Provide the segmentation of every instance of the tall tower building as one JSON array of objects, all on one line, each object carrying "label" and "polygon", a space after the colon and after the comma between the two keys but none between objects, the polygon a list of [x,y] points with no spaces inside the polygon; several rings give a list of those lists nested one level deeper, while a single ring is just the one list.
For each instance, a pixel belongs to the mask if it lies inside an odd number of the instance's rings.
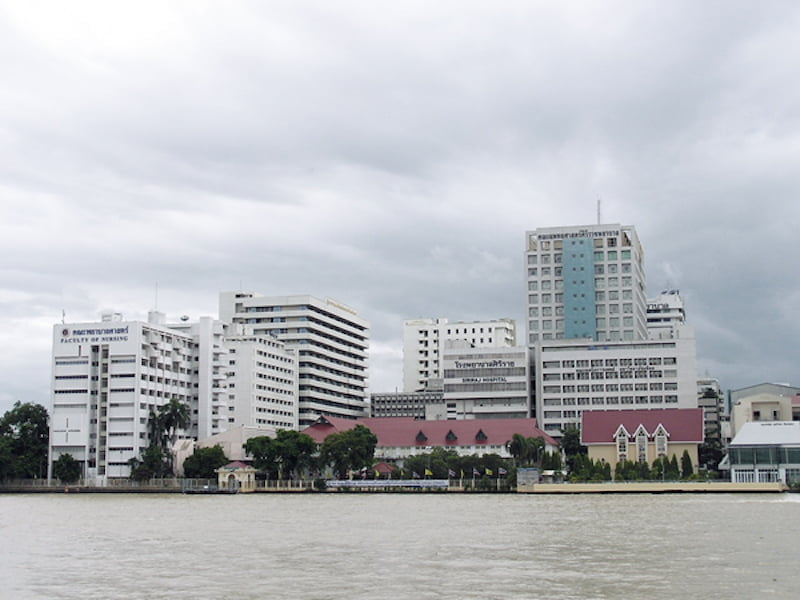
[{"label": "tall tower building", "polygon": [[123,320],[121,314],[105,313],[100,322],[86,322],[55,325],[53,334],[51,400],[50,465],[62,455],[68,453],[81,463],[84,477],[101,479],[129,477],[131,458],[138,458],[150,444],[150,415],[174,398],[189,407],[190,426],[178,432],[181,438],[204,439],[225,430],[227,408],[226,353],[221,342],[225,327],[219,322],[205,316],[195,323],[172,327],[165,324],[163,314],[151,310],[147,322]]},{"label": "tall tower building", "polygon": [[441,380],[444,376],[443,352],[447,348],[455,344],[463,348],[507,348],[516,346],[516,324],[514,320],[505,318],[491,321],[457,322],[450,322],[445,318],[421,318],[404,321],[403,338],[403,384],[405,393],[429,389],[429,380]]},{"label": "tall tower building", "polygon": [[526,233],[526,263],[528,344],[532,345],[540,341],[582,338],[598,341],[633,341],[647,338],[645,279],[643,264],[643,251],[634,227],[615,224],[567,227],[541,228]]},{"label": "tall tower building", "polygon": [[299,387],[299,427],[312,424],[320,415],[344,417],[353,419],[365,416],[368,374],[367,355],[369,340],[369,323],[358,315],[355,310],[331,299],[322,300],[310,295],[269,297],[247,292],[226,292],[220,294],[220,320],[230,323],[247,325],[255,335],[271,335],[284,342],[287,350],[293,350],[297,352]]}]

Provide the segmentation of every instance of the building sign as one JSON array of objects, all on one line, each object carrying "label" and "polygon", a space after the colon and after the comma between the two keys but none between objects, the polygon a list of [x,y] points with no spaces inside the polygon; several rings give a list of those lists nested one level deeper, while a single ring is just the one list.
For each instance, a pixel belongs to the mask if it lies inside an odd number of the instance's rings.
[{"label": "building sign", "polygon": [[129,340],[129,326],[120,327],[86,328],[71,329],[65,326],[61,332],[60,344],[93,344],[115,342],[124,342]]},{"label": "building sign", "polygon": [[493,377],[472,377],[462,378],[462,383],[502,383],[507,382],[507,378],[500,376]]},{"label": "building sign", "polygon": [[456,369],[465,369],[488,368],[509,368],[515,366],[515,361],[511,360],[506,361],[497,359],[490,361],[471,361],[467,362],[458,360],[454,361]]},{"label": "building sign", "polygon": [[616,237],[620,235],[620,230],[592,231],[584,229],[576,232],[551,234],[542,234],[537,236],[539,240],[559,239],[580,238]]}]

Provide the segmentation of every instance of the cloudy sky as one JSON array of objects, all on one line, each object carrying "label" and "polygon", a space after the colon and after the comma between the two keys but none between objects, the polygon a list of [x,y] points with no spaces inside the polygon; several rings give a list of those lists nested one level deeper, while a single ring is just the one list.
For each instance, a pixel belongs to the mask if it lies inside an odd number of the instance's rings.
[{"label": "cloudy sky", "polygon": [[0,3],[0,412],[16,400],[48,403],[52,326],[66,313],[67,321],[96,320],[102,309],[115,309],[131,319],[143,319],[155,304],[170,317],[216,315],[218,291],[242,289],[270,295],[311,294],[346,302],[371,322],[371,388],[383,392],[401,385],[402,319],[425,316],[463,320],[511,317],[524,321],[524,231],[538,227],[595,223],[600,197],[602,222],[635,225],[645,248],[649,295],[669,286],[680,288],[698,337],[698,368],[731,389],[764,381],[799,383],[800,67],[800,5],[794,2],[202,2],[26,2]]}]

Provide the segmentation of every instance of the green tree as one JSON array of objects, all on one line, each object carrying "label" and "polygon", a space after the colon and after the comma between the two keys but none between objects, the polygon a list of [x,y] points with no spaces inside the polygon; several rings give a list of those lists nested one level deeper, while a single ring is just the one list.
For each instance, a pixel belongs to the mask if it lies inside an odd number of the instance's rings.
[{"label": "green tree", "polygon": [[276,457],[279,463],[282,476],[298,476],[299,472],[313,464],[313,457],[317,450],[317,445],[313,438],[307,434],[292,430],[278,430],[274,442]]},{"label": "green tree", "polygon": [[678,480],[680,477],[680,472],[676,455],[674,453],[666,463],[665,472],[666,470],[666,479],[671,480]]},{"label": "green tree", "polygon": [[523,465],[525,460],[526,460],[529,452],[528,443],[528,439],[521,434],[517,433],[512,435],[512,439],[507,442],[506,445],[507,450],[514,460],[514,465]]},{"label": "green tree", "polygon": [[698,461],[699,465],[703,466],[709,471],[719,471],[718,467],[723,458],[724,454],[719,440],[715,438],[707,437],[704,442],[698,449]]},{"label": "green tree", "polygon": [[273,474],[277,475],[278,467],[278,448],[274,439],[268,436],[257,436],[247,440],[244,446],[245,451],[252,457],[253,466],[257,469],[266,473],[270,479]]},{"label": "green tree", "polygon": [[33,403],[21,403],[17,400],[11,410],[7,411],[0,420],[0,471],[0,476],[7,478],[26,478],[45,477],[47,472],[48,440],[49,436],[48,413],[43,406]]},{"label": "green tree", "polygon": [[364,467],[370,467],[374,458],[374,451],[377,444],[377,437],[364,425],[358,424],[352,429],[332,434],[326,438],[320,448],[320,461],[322,465],[331,465],[335,473],[340,477],[346,477],[349,470],[358,470]]},{"label": "green tree", "polygon": [[171,474],[170,466],[165,456],[164,450],[158,445],[150,444],[142,453],[141,459],[135,457],[130,459],[128,463],[130,467],[130,478],[137,481],[145,481],[155,477],[164,477]]},{"label": "green tree", "polygon": [[[150,442],[141,459],[132,459],[129,463],[132,469],[137,468],[137,477],[131,472],[131,478],[141,480],[147,472],[152,472],[151,477],[166,477],[174,474],[172,450],[177,440],[177,431],[186,428],[191,423],[188,405],[173,397],[168,402],[157,409],[150,411],[148,425],[150,437]],[[155,461],[156,457],[160,457],[160,461],[157,465]]]},{"label": "green tree", "polygon": [[167,404],[161,406],[158,410],[158,420],[160,425],[162,436],[165,440],[161,447],[171,451],[177,440],[177,434],[178,430],[187,428],[190,423],[190,413],[188,405],[182,402],[173,396]]},{"label": "green tree", "polygon": [[64,453],[54,462],[53,469],[54,476],[64,483],[72,483],[80,479],[83,471],[81,463],[74,458],[70,453]]},{"label": "green tree", "polygon": [[194,453],[185,460],[183,464],[184,476],[188,478],[209,479],[213,479],[217,477],[216,470],[229,462],[220,444],[215,446],[206,448],[197,448]]},{"label": "green tree", "polygon": [[688,450],[684,450],[681,457],[681,478],[687,479],[694,474],[694,470],[691,458],[688,452]]},{"label": "green tree", "polygon": [[574,469],[575,457],[582,455],[584,456],[588,454],[588,449],[581,444],[580,430],[576,427],[572,426],[568,426],[563,431],[560,441],[561,448],[566,458],[567,468],[571,471]]}]

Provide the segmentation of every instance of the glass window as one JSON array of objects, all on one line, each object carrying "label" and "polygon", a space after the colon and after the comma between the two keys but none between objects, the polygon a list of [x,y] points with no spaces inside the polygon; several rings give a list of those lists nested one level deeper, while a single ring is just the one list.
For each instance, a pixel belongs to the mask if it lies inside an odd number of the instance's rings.
[{"label": "glass window", "polygon": [[608,253],[608,259],[609,261],[613,260],[617,260],[617,251],[613,250],[609,250]]},{"label": "glass window", "polygon": [[601,251],[596,251],[598,252],[594,252],[594,261],[597,262],[602,262],[604,259],[604,253]]}]

